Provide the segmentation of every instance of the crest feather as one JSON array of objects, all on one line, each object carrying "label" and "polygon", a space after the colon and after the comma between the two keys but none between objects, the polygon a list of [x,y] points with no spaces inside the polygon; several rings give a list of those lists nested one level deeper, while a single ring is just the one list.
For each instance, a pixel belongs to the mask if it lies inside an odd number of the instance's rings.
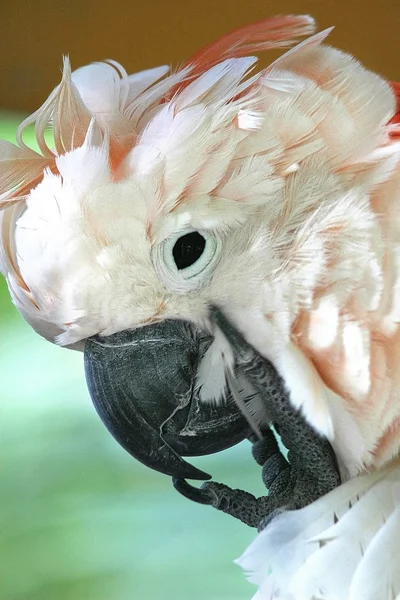
[{"label": "crest feather", "polygon": [[26,195],[34,185],[40,181],[44,169],[52,164],[52,160],[44,157],[27,147],[19,147],[5,140],[0,140],[0,209],[24,199]]},{"label": "crest feather", "polygon": [[299,38],[314,33],[315,29],[315,22],[313,18],[307,15],[289,15],[269,18],[262,21],[245,26],[225,35],[202,49],[193,55],[184,66],[191,67],[190,77],[180,89],[187,85],[191,80],[222,61],[232,58],[239,58],[247,55],[274,49],[290,47],[296,43]]},{"label": "crest feather", "polygon": [[[92,118],[92,115],[83,101],[71,77],[71,68],[68,56],[64,58],[62,79],[59,85],[55,88],[46,101],[40,108],[21,123],[18,129],[17,136],[18,144],[22,147],[26,147],[23,141],[23,133],[26,127],[34,123],[36,139],[43,156],[51,158],[56,154],[60,155],[82,145]],[[45,140],[45,130],[52,124],[55,147],[55,152],[49,148]]]}]

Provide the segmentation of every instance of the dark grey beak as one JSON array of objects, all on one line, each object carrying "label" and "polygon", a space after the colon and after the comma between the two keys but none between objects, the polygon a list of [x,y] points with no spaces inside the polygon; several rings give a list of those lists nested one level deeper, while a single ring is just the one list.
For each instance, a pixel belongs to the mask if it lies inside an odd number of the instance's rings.
[{"label": "dark grey beak", "polygon": [[202,357],[212,341],[212,337],[184,321],[170,320],[133,330],[129,330],[106,337],[96,336],[87,340],[85,348],[85,372],[90,395],[100,418],[113,436],[132,456],[153,469],[179,479],[209,479],[210,475],[183,461],[182,456],[198,456],[218,452],[238,443],[250,434],[251,428],[230,396],[223,405],[217,406],[201,403],[195,385],[196,372]]}]

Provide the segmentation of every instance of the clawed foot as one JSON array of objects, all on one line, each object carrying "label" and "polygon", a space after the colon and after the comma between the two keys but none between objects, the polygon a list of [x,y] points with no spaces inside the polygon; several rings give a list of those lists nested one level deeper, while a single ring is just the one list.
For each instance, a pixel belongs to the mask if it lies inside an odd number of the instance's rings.
[{"label": "clawed foot", "polygon": [[199,488],[194,487],[184,480],[178,479],[173,480],[174,487],[187,498],[200,503],[210,505],[240,520],[250,527],[262,529],[278,514],[284,510],[291,510],[301,508],[309,504],[328,492],[339,484],[339,477],[316,479],[313,473],[299,467],[296,463],[289,463],[280,451],[272,430],[266,430],[264,439],[253,441],[252,451],[255,459],[262,467],[262,478],[268,490],[268,495],[257,498],[251,494],[239,489],[232,489],[224,484],[213,482],[206,482]]},{"label": "clawed foot", "polygon": [[259,355],[230,324],[219,310],[215,310],[213,315],[216,323],[230,343],[233,350],[240,373],[247,378],[265,403],[271,422],[278,428],[282,441],[288,449],[288,458],[283,457],[272,430],[264,426],[261,439],[254,435],[249,439],[253,442],[252,450],[255,460],[262,468],[262,478],[268,490],[268,495],[258,498],[242,490],[234,490],[223,484],[212,482],[205,482],[200,489],[192,486],[182,479],[173,479],[174,487],[186,497],[194,501],[210,505],[241,520],[247,525],[261,529],[267,525],[276,515],[284,510],[299,509],[313,502],[340,484],[340,475],[335,455],[328,441],[317,434],[305,420],[301,413],[292,406],[284,383],[271,364]]}]

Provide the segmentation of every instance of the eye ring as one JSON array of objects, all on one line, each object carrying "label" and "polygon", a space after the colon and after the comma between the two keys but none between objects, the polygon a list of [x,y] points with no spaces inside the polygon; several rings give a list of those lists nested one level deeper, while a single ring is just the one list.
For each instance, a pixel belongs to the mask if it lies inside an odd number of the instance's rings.
[{"label": "eye ring", "polygon": [[[214,232],[191,228],[178,232],[160,243],[153,250],[153,263],[158,274],[167,287],[177,293],[183,294],[197,289],[203,286],[210,278],[219,259],[221,244],[221,239]],[[188,243],[194,245],[194,250],[187,252],[184,247],[183,242],[185,238]]]}]

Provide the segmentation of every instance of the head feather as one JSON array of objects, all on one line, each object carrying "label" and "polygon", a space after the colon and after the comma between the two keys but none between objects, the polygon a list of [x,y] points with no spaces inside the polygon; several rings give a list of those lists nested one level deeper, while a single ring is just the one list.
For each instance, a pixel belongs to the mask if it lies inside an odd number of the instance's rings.
[{"label": "head feather", "polygon": [[[292,45],[299,36],[311,33],[315,27],[311,17],[277,17],[239,29],[200,51],[179,69],[171,74],[165,66],[129,76],[117,62],[96,63],[71,72],[69,60],[65,58],[62,80],[40,109],[20,125],[16,146],[3,141],[0,145],[0,209],[8,207],[3,217],[1,269],[5,273],[15,302],[29,322],[45,323],[53,335],[55,326],[61,343],[69,343],[101,331],[115,331],[123,323],[110,316],[111,311],[101,306],[87,328],[81,306],[91,300],[97,305],[101,277],[95,277],[78,301],[71,290],[89,283],[89,254],[102,274],[108,295],[115,299],[115,280],[124,291],[127,280],[120,265],[123,260],[132,262],[132,227],[127,234],[127,249],[119,253],[120,236],[102,253],[108,222],[136,220],[146,250],[180,228],[190,226],[224,230],[244,222],[257,205],[267,204],[269,218],[289,223],[292,212],[282,213],[283,189],[290,173],[295,173],[312,155],[317,157],[316,164],[336,172],[358,162],[369,168],[365,157],[389,143],[389,135],[397,125],[386,126],[395,113],[394,95],[389,85],[347,55],[322,45],[329,29],[307,39],[259,73],[248,75],[257,60],[250,53]],[[38,229],[50,234],[52,246],[44,244],[46,259],[29,261],[30,283],[24,282],[23,261],[17,252],[14,235],[30,219],[17,218],[26,209],[34,220],[47,204],[52,206],[52,215],[71,215],[76,208],[76,218],[65,218],[62,243],[50,223]],[[59,246],[67,240],[82,243],[81,278],[78,283]],[[26,147],[22,132],[32,123],[41,154]],[[51,252],[61,256],[65,273],[70,277],[68,291],[59,292],[62,274]],[[299,215],[304,222],[311,199],[296,199]],[[48,145],[44,133],[49,126],[53,127],[54,149]],[[55,292],[44,297],[42,282],[47,277]],[[150,303],[139,314],[145,318],[151,317]],[[282,235],[286,244],[291,231],[289,226]],[[113,215],[121,196],[121,214]],[[112,264],[114,281],[104,265]],[[375,163],[384,159],[375,152]],[[145,270],[152,266],[149,254]],[[133,306],[127,299],[127,312]],[[42,261],[47,267],[40,273]]]}]

